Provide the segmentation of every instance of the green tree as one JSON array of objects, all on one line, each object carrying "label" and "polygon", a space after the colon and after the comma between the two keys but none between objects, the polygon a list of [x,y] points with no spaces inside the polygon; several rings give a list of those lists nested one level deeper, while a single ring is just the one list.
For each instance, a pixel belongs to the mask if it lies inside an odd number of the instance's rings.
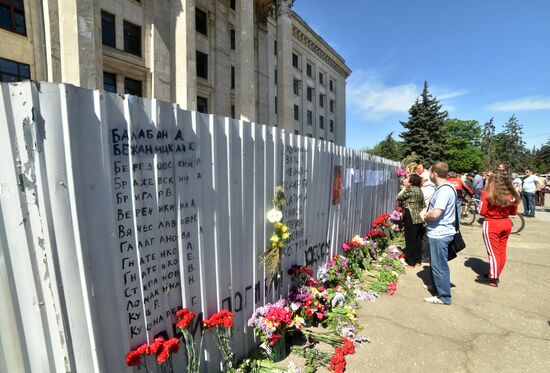
[{"label": "green tree", "polygon": [[523,126],[518,121],[514,113],[504,125],[505,143],[506,153],[501,155],[505,156],[501,161],[508,163],[510,170],[519,170],[522,166],[522,162],[524,162],[525,144],[522,137],[523,133]]},{"label": "green tree", "polygon": [[400,161],[403,156],[403,143],[394,139],[393,138],[393,132],[390,132],[382,141],[377,144],[371,149],[366,150],[368,153],[396,161]]},{"label": "green tree", "polygon": [[442,111],[438,100],[429,93],[427,81],[425,82],[423,91],[420,98],[413,104],[409,110],[409,117],[406,122],[400,121],[405,130],[400,136],[403,140],[403,146],[405,155],[415,152],[423,163],[428,166],[443,159],[445,154],[446,148],[445,138],[443,130],[443,126],[448,115],[447,111]]},{"label": "green tree", "polygon": [[444,158],[451,170],[459,172],[468,172],[475,169],[479,169],[483,166],[484,154],[480,148],[482,133],[482,129],[478,122],[474,120],[470,120],[448,119],[443,126],[448,146]]},{"label": "green tree", "polygon": [[492,169],[496,166],[494,145],[495,146],[493,139],[495,135],[495,127],[492,116],[489,121],[485,123],[483,127],[483,131],[481,141],[481,149],[485,156],[485,168]]}]

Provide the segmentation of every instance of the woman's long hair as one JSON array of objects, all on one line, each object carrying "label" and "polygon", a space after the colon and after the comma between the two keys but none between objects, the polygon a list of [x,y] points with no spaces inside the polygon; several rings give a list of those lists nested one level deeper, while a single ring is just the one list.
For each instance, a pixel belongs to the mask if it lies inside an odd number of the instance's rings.
[{"label": "woman's long hair", "polygon": [[496,171],[488,179],[486,188],[487,198],[488,202],[493,205],[504,206],[515,205],[519,204],[520,197],[519,194],[514,187],[509,176],[506,172]]}]

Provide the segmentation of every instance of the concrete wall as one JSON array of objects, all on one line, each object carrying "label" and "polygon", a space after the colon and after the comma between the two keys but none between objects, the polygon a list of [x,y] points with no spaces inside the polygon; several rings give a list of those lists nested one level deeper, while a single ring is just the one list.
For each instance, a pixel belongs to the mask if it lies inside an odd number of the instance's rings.
[{"label": "concrete wall", "polygon": [[[276,128],[182,110],[176,105],[165,102],[93,91],[62,84],[24,82],[0,87],[0,223],[0,371],[19,372],[126,372],[124,357],[129,350],[159,334],[173,336],[174,311],[187,306],[204,318],[225,307],[235,312],[234,346],[239,359],[257,345],[253,333],[245,324],[256,307],[288,295],[289,279],[285,271],[293,264],[309,264],[313,269],[339,250],[341,242],[366,231],[375,216],[392,208],[398,185],[394,172],[396,163],[317,140],[286,133]],[[284,185],[289,203],[284,212],[285,220],[293,232],[293,239],[285,251],[281,275],[273,285],[266,285],[264,269],[259,260],[266,247],[273,227],[266,220],[276,185]],[[212,340],[204,340],[204,371],[219,370],[219,356]],[[332,204],[333,167],[340,166],[344,177],[341,203]],[[184,371],[183,350],[174,358],[174,371]]]}]

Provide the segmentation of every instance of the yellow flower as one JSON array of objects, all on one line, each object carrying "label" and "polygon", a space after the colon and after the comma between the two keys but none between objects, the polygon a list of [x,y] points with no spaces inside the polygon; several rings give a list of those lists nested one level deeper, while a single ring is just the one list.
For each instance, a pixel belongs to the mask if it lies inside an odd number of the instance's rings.
[{"label": "yellow flower", "polygon": [[279,237],[277,235],[273,234],[271,237],[271,242],[275,243],[279,242]]},{"label": "yellow flower", "polygon": [[288,231],[288,227],[286,225],[282,224],[281,231],[284,233]]},{"label": "yellow flower", "polygon": [[274,226],[276,229],[280,229],[283,225],[282,223],[278,222],[277,221],[274,225]]},{"label": "yellow flower", "polygon": [[290,237],[290,233],[284,233],[282,236],[282,238],[286,240],[287,239]]}]

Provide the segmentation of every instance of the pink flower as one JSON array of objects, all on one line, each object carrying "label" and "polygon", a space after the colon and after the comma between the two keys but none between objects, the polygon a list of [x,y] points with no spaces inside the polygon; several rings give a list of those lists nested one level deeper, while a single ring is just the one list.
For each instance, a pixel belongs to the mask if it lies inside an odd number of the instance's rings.
[{"label": "pink flower", "polygon": [[395,282],[390,282],[392,283],[388,284],[388,290],[390,295],[393,295],[396,291],[397,287],[397,283]]},{"label": "pink flower", "polygon": [[346,252],[350,250],[350,246],[348,244],[344,243],[343,245],[342,243],[342,247],[344,251],[345,252]]}]

